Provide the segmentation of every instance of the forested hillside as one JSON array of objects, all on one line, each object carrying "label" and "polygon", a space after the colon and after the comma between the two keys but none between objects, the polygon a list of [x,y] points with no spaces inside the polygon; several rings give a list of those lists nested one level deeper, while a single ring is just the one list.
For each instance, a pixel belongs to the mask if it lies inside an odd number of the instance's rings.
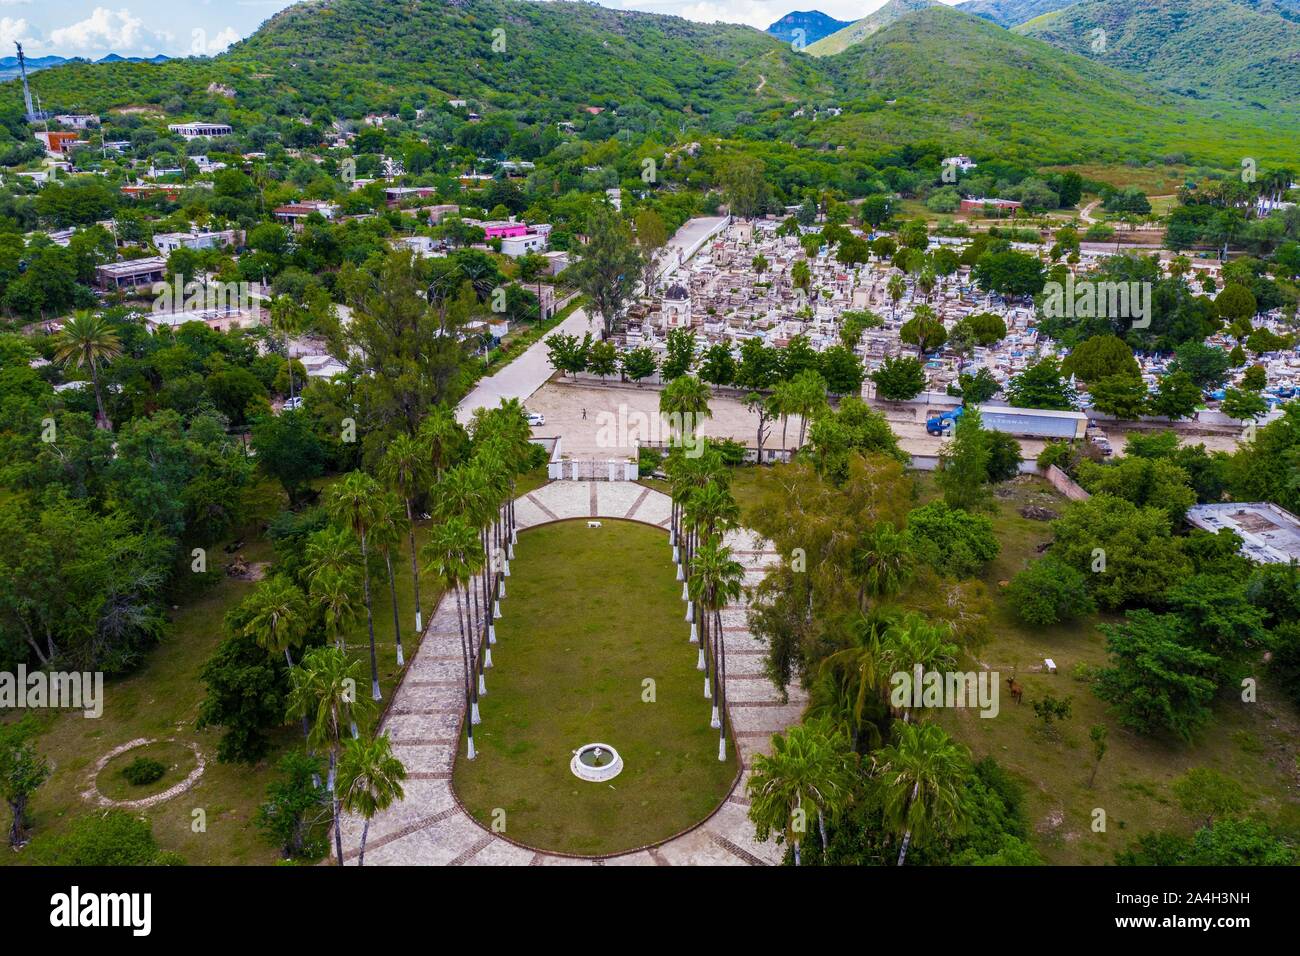
[{"label": "forested hillside", "polygon": [[1262,4],[1257,8],[1222,0],[1086,0],[1018,25],[1016,31],[1115,67],[1136,72],[1161,86],[1182,95],[1204,99],[1232,101],[1259,108],[1288,104],[1293,107],[1300,95],[1300,25],[1282,18]]}]

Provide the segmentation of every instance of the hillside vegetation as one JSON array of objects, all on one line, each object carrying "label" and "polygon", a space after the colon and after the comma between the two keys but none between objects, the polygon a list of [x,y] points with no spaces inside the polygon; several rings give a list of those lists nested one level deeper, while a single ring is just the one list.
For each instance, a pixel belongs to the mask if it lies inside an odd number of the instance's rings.
[{"label": "hillside vegetation", "polygon": [[1264,8],[1257,10],[1243,4],[1218,0],[1086,0],[1017,25],[1015,31],[1106,64],[1137,73],[1154,83],[1179,94],[1202,99],[1232,101],[1259,108],[1285,104],[1293,108],[1300,95],[1300,26]]}]

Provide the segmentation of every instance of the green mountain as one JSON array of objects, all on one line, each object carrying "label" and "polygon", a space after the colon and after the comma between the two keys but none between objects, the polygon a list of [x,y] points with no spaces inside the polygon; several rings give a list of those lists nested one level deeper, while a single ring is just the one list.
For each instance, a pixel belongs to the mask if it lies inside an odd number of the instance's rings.
[{"label": "green mountain", "polygon": [[317,0],[290,7],[270,18],[257,32],[218,57],[150,64],[74,65],[41,72],[34,85],[46,105],[63,109],[104,109],[112,106],[161,103],[179,95],[192,105],[188,90],[215,82],[235,88],[237,105],[281,112],[290,104],[327,105],[340,114],[352,109],[372,110],[413,97],[436,104],[439,97],[475,99],[490,107],[543,111],[543,115],[570,116],[577,106],[640,103],[657,110],[686,114],[761,108],[765,102],[826,94],[814,65],[775,37],[743,25],[696,23],[679,18],[612,9],[589,3],[506,0],[408,0],[399,4],[374,0]]},{"label": "green mountain", "polygon": [[[766,32],[788,43],[801,39],[804,45],[813,43],[849,25],[849,21],[841,21],[819,11],[799,12],[795,11],[785,15],[770,25]],[[802,30],[802,34],[795,33]]]},{"label": "green mountain", "polygon": [[1292,109],[1300,97],[1300,25],[1285,19],[1261,5],[1259,9],[1226,0],[1085,0],[1014,27],[1016,31],[1103,63],[1140,74],[1157,85],[1186,96],[1265,108],[1285,104]]},{"label": "green mountain", "polygon": [[964,0],[964,2],[956,4],[956,9],[991,21],[1008,28],[1069,5],[1074,0]]},{"label": "green mountain", "polygon": [[815,56],[829,56],[843,51],[856,44],[860,43],[882,28],[911,12],[936,5],[939,0],[889,0],[885,5],[807,48],[807,52]]},{"label": "green mountain", "polygon": [[[1122,163],[1168,155],[1213,156],[1228,164],[1266,151],[1276,159],[1287,155],[1287,134],[1294,136],[1294,118],[1228,113],[1154,88],[1141,78],[1004,29],[946,6],[934,6],[903,16],[841,54],[821,61],[834,73],[838,85],[857,98],[861,106],[826,124],[820,134],[829,141],[849,143],[866,136],[908,142],[930,139],[980,155],[1024,155],[1042,160]],[[1273,132],[1260,129],[1275,122]]]},{"label": "green mountain", "polygon": [[[928,0],[897,0],[878,11],[880,26],[865,39],[835,56],[805,57],[774,36],[742,25],[708,24],[581,3],[516,0],[319,0],[286,9],[220,57],[151,63],[68,64],[41,71],[31,81],[45,108],[59,113],[132,108],[141,123],[199,117],[231,122],[240,132],[270,125],[280,130],[302,116],[353,118],[408,106],[440,107],[447,99],[467,99],[490,125],[497,113],[536,135],[556,121],[577,118],[582,107],[618,108],[617,123],[603,119],[592,136],[671,134],[688,129],[746,135],[819,151],[842,145],[854,149],[917,144],[1027,162],[1146,162],[1174,156],[1235,166],[1243,155],[1265,159],[1288,156],[1298,124],[1294,115],[1176,97],[1140,78]],[[21,90],[13,82],[0,87],[0,114],[21,110]],[[839,106],[840,116],[794,117],[794,105]]]}]

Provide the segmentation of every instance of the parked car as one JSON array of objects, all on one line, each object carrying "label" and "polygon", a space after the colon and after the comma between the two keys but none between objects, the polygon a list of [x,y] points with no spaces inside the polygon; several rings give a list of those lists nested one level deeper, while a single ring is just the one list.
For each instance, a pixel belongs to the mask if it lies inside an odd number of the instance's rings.
[{"label": "parked car", "polygon": [[283,405],[283,410],[288,411],[293,411],[302,408],[303,400],[301,396],[295,396],[286,400]]},{"label": "parked car", "polygon": [[545,425],[545,417],[542,413],[536,412],[529,412],[527,415],[527,421],[529,425],[533,427]]}]

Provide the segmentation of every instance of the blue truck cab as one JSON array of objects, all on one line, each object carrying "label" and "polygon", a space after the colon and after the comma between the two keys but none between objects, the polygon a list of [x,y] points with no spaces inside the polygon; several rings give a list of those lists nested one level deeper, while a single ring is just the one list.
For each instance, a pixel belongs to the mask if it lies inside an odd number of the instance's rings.
[{"label": "blue truck cab", "polygon": [[953,410],[928,418],[926,422],[926,432],[931,435],[941,436],[948,433],[955,425],[957,420],[962,416],[963,406],[959,406]]}]

